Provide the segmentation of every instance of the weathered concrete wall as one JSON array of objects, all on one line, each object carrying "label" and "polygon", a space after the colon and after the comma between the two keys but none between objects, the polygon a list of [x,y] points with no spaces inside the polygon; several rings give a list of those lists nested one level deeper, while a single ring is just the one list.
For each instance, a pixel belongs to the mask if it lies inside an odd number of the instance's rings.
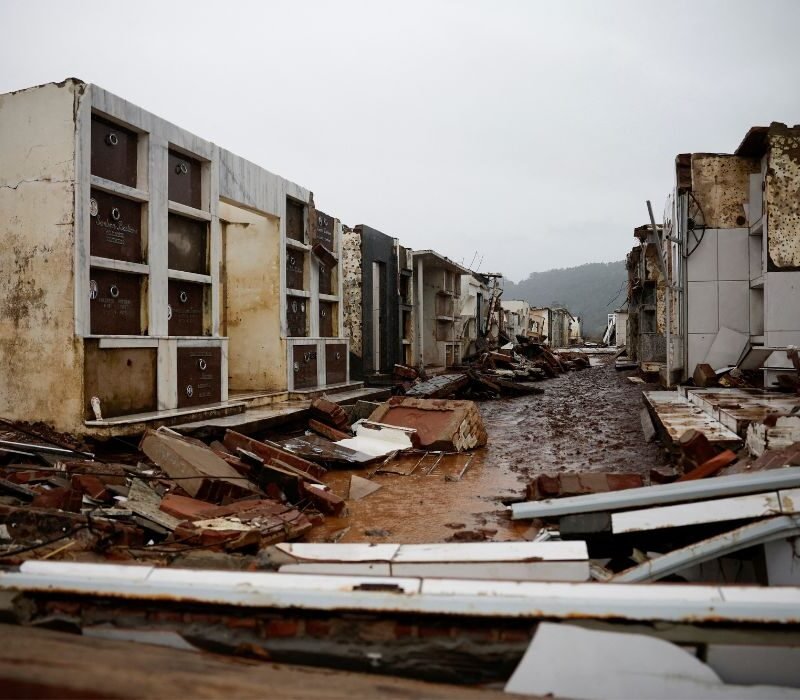
[{"label": "weathered concrete wall", "polygon": [[769,132],[770,153],[766,178],[767,240],[768,271],[791,270],[800,270],[800,129],[773,124]]},{"label": "weathered concrete wall", "polygon": [[749,174],[759,172],[760,165],[757,159],[746,158],[730,155],[708,154],[693,154],[691,162],[692,182],[692,193],[702,209],[705,226],[709,228],[736,228],[745,225],[746,221],[743,206],[749,199]]},{"label": "weathered concrete wall", "polygon": [[72,80],[0,96],[0,272],[0,415],[20,420],[43,420],[60,430],[69,430],[82,420],[83,342],[74,336],[73,258],[74,252],[75,111],[78,98],[85,86]]},{"label": "weathered concrete wall", "polygon": [[529,314],[530,320],[537,324],[538,334],[540,338],[546,337],[549,338],[550,334],[549,322],[550,310],[547,308],[535,308],[530,310]]},{"label": "weathered concrete wall", "polygon": [[[437,341],[437,321],[436,317],[437,293],[442,287],[442,270],[435,267],[425,266],[423,270],[423,290],[422,309],[423,355],[422,359],[424,366],[443,366],[445,361],[444,344]],[[416,312],[420,311],[419,305]]]},{"label": "weathered concrete wall", "polygon": [[286,348],[280,330],[281,324],[280,301],[281,297],[280,242],[280,222],[278,218],[254,212],[220,201],[219,214],[222,226],[224,271],[222,287],[223,311],[222,333],[229,337],[228,364],[229,390],[281,390],[286,388]]},{"label": "weathered concrete wall", "polygon": [[362,362],[363,348],[362,289],[362,265],[361,236],[359,232],[348,229],[343,232],[341,271],[343,278],[343,297],[342,301],[343,311],[344,335],[350,338],[351,373],[353,377],[361,377],[363,372]]}]

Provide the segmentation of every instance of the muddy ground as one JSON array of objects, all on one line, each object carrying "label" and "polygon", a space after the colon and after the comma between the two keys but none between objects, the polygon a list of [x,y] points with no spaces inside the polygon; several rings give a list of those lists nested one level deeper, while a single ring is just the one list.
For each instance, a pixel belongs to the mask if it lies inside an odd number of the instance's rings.
[{"label": "muddy ground", "polygon": [[[630,372],[617,372],[610,357],[595,360],[603,364],[539,383],[545,394],[480,403],[480,408],[490,437],[487,447],[477,451],[461,481],[452,480],[469,460],[469,454],[446,456],[436,465],[432,455],[419,464],[419,456],[392,461],[370,477],[383,488],[362,500],[348,502],[348,517],[328,519],[310,533],[309,541],[418,543],[485,539],[497,541],[525,539],[535,534],[529,523],[511,521],[504,503],[522,498],[526,485],[537,473],[576,471],[648,472],[651,467],[664,462],[658,446],[644,442],[639,413],[642,407],[641,392],[651,387],[626,380]],[[370,476],[374,468],[329,472],[326,480],[337,494],[347,497],[350,475]]]}]

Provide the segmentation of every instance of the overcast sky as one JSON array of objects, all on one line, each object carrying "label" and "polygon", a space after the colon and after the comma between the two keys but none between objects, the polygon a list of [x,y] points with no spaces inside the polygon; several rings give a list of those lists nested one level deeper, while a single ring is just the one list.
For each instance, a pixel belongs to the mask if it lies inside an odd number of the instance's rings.
[{"label": "overcast sky", "polygon": [[415,248],[431,248],[468,265],[476,252],[481,271],[501,271],[516,282],[533,271],[622,258],[632,245],[632,228],[646,221],[645,199],[652,199],[659,219],[672,182],[674,156],[681,151],[732,152],[751,125],[800,121],[800,0],[599,1],[347,2],[68,1],[0,0],[0,93],[72,76],[94,83],[314,191],[318,207],[352,226],[364,222]]}]

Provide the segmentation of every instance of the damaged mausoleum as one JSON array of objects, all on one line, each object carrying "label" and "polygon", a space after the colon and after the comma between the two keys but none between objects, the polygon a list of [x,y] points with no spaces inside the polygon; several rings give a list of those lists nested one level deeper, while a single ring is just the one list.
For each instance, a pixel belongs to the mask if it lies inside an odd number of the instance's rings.
[{"label": "damaged mausoleum", "polygon": [[377,227],[340,220],[321,196],[98,87],[72,78],[0,96],[0,633],[13,642],[0,648],[0,686],[9,697],[158,696],[175,687],[204,696],[339,692],[367,697],[502,697],[502,692],[541,697],[800,697],[800,558],[800,215],[800,129],[779,124],[751,129],[733,154],[680,154],[675,161],[675,185],[659,222],[650,208],[627,260],[627,301],[609,309],[606,333],[593,338],[588,316],[555,302],[506,298],[501,273],[476,271],[439,251],[407,247],[386,222]]}]

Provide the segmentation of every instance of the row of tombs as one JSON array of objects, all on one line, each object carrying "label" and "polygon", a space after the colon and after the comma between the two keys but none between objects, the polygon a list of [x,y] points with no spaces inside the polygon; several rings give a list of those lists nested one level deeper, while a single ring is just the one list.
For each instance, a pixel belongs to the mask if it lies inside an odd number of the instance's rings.
[{"label": "row of tombs", "polygon": [[[237,397],[282,395],[291,398],[322,390],[358,388],[365,372],[391,371],[394,362],[415,362],[446,366],[459,360],[453,328],[455,311],[431,307],[437,331],[435,342],[413,347],[412,274],[414,255],[392,238],[367,227],[348,228],[316,208],[312,192],[192,134],[96,86],[70,79],[0,96],[0,242],[0,296],[4,309],[0,323],[0,415],[24,421],[41,421],[67,433],[100,435],[110,426],[138,425],[147,420],[228,411]],[[458,290],[460,266],[430,251],[419,260]]]}]

